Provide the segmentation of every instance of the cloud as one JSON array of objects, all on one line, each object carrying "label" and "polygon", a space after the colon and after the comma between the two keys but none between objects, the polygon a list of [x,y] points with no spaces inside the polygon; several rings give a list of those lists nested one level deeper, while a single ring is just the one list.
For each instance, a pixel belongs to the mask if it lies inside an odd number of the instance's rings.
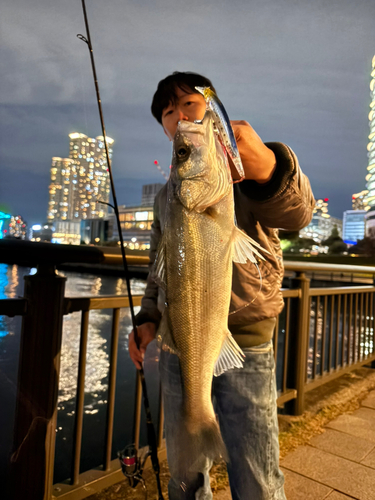
[{"label": "cloud", "polygon": [[[213,0],[185,2],[181,0],[112,0],[106,3],[91,0],[86,2],[108,136],[115,138],[113,167],[126,203],[134,199],[135,186],[162,179],[151,162],[157,158],[166,169],[170,160],[170,146],[161,129],[150,116],[150,102],[159,79],[175,70],[191,70],[207,74],[213,81],[231,117],[247,119],[264,140],[282,140],[295,149],[316,190],[341,189],[343,194],[331,202],[338,215],[350,201],[351,192],[363,188],[366,171],[366,145],[368,132],[369,72],[375,45],[375,3],[371,0],[356,2],[345,0],[298,2],[294,0]],[[33,188],[47,186],[51,157],[68,155],[68,134],[76,130],[91,136],[101,135],[88,49],[75,35],[85,32],[80,2],[73,0],[52,3],[46,0],[7,0],[1,8],[2,54],[0,70],[1,104],[0,144],[2,152],[1,168],[7,168],[8,186],[16,186],[18,177],[31,175]],[[19,191],[2,191],[2,196],[23,206],[25,197]],[[46,213],[45,201],[42,195],[33,201],[40,213]]]}]

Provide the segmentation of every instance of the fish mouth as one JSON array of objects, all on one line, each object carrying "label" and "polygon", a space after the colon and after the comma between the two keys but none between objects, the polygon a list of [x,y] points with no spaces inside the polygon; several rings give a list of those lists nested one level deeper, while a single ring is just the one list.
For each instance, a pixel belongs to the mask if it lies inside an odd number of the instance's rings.
[{"label": "fish mouth", "polygon": [[179,172],[178,171],[179,178],[182,180],[191,180],[202,179],[206,177],[206,175],[205,174],[200,172],[195,174],[190,174],[184,175]]},{"label": "fish mouth", "polygon": [[179,133],[186,133],[193,134],[204,135],[205,132],[203,120],[201,121],[197,121],[191,122],[184,120],[178,122],[177,130],[176,131],[175,138],[177,137]]}]

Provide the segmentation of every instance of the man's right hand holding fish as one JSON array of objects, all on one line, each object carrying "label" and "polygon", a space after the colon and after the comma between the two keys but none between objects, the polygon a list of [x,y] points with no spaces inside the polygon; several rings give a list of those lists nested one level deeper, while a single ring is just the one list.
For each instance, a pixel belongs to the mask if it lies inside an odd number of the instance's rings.
[{"label": "man's right hand holding fish", "polygon": [[170,474],[169,500],[212,500],[208,474],[213,460],[222,457],[226,459],[232,495],[234,500],[285,500],[283,475],[279,468],[279,457],[275,375],[272,341],[276,318],[283,308],[281,289],[283,269],[278,229],[299,230],[310,222],[315,203],[308,180],[301,170],[296,157],[289,147],[280,143],[264,143],[246,121],[230,121],[211,83],[206,77],[192,73],[174,73],[160,82],[152,103],[152,112],[173,144],[172,168],[169,181],[156,196],[150,248],[150,271],[141,309],[137,316],[139,347],[134,343],[133,331],[129,337],[129,355],[139,369],[147,346],[157,335],[161,342],[160,369],[165,415],[165,433]]},{"label": "man's right hand holding fish", "polygon": [[[258,135],[248,122],[242,120],[230,121],[235,137],[245,174],[245,179],[249,180],[253,180],[259,183],[263,184],[271,180],[273,174],[276,168],[276,158],[274,152],[266,146]],[[238,174],[233,164],[229,158],[230,165],[233,179],[238,179]]]}]

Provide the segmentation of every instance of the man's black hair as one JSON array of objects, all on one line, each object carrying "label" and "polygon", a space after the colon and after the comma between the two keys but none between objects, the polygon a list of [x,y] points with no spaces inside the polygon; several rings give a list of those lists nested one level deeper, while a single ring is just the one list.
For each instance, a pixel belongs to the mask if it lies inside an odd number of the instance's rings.
[{"label": "man's black hair", "polygon": [[177,87],[184,91],[190,91],[194,93],[199,93],[195,88],[196,86],[205,87],[210,87],[215,92],[216,92],[210,80],[204,76],[191,72],[175,72],[159,82],[156,93],[154,95],[151,107],[152,114],[161,125],[162,123],[162,112],[170,103],[174,104],[177,100]]}]

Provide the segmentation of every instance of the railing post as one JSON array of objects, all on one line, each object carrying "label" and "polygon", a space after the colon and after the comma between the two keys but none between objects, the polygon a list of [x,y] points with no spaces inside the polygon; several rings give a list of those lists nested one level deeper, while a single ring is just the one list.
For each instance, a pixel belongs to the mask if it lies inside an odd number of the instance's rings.
[{"label": "railing post", "polygon": [[49,500],[52,495],[53,474],[55,446],[58,386],[62,330],[64,290],[66,278],[57,275],[54,266],[46,264],[38,267],[38,272],[34,275],[25,277],[25,296],[28,305],[27,314],[23,317],[20,350],[16,409],[13,448],[13,453],[11,457],[9,484],[9,498],[16,500],[29,498],[35,500]]},{"label": "railing post", "polygon": [[300,415],[304,412],[305,387],[307,363],[307,352],[309,337],[309,321],[310,317],[309,304],[310,279],[307,278],[304,272],[298,272],[297,277],[292,280],[292,287],[297,288],[301,290],[300,296],[298,300],[297,315],[294,321],[290,321],[293,326],[291,331],[290,344],[290,370],[288,376],[288,387],[297,389],[297,398],[287,403],[286,408],[287,412],[294,415]]}]

